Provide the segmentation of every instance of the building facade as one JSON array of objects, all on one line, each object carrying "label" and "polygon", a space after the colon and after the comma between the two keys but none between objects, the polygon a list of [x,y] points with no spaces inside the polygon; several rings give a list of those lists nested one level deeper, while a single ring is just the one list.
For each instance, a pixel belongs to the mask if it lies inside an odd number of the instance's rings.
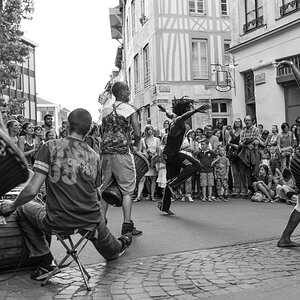
[{"label": "building facade", "polygon": [[[130,84],[133,103],[141,111],[141,123],[142,127],[149,121],[155,127],[161,128],[166,116],[157,108],[158,103],[171,110],[172,101],[173,97],[179,98],[186,96],[196,100],[196,106],[206,102],[211,102],[213,108],[209,114],[195,116],[191,121],[192,128],[202,127],[208,124],[215,123],[218,118],[224,118],[227,123],[231,124],[232,118],[231,90],[229,90],[233,82],[228,75],[230,60],[227,50],[230,46],[231,39],[228,1],[224,0],[211,1],[207,0],[195,0],[191,1],[185,0],[129,0],[120,2],[121,6],[123,25],[123,71],[125,79]],[[217,80],[219,88],[216,90]]]},{"label": "building facade", "polygon": [[287,122],[291,125],[295,122],[295,118],[300,115],[300,91],[292,74],[290,68],[277,68],[278,62],[285,59],[294,61],[299,69],[300,59],[300,1],[282,0],[269,1],[265,0],[231,0],[232,36],[230,52],[234,58],[235,70],[234,68],[236,87],[235,91],[232,96],[233,117],[242,117],[248,114],[256,116],[257,122],[263,124],[266,129],[271,129],[272,123],[280,126],[283,122]]},{"label": "building facade", "polygon": [[16,99],[23,99],[24,103],[23,102],[22,113],[25,117],[26,120],[32,122],[36,125],[36,105],[37,101],[36,88],[36,79],[35,56],[35,49],[37,45],[33,42],[23,37],[21,41],[28,46],[29,50],[29,56],[25,60],[20,67],[20,75],[16,81],[15,79],[7,89],[3,90],[3,95],[7,102],[9,98]]}]

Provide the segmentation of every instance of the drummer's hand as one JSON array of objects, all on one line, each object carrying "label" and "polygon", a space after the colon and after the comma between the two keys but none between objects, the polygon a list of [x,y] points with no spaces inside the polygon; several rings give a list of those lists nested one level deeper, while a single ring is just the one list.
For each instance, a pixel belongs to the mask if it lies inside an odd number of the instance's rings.
[{"label": "drummer's hand", "polygon": [[8,200],[2,200],[0,203],[0,210],[2,214],[8,214],[14,211],[15,209],[13,203],[14,205],[14,201]]}]

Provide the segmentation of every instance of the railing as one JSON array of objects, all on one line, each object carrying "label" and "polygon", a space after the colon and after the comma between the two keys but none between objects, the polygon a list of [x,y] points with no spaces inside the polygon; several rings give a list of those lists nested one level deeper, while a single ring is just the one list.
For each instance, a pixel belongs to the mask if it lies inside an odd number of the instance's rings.
[{"label": "railing", "polygon": [[243,29],[244,33],[249,32],[251,30],[255,29],[264,25],[264,21],[263,16],[261,16],[256,19],[254,19],[243,25]]},{"label": "railing", "polygon": [[[293,73],[291,67],[285,66],[286,67],[281,67],[277,68],[277,80],[281,78],[289,76],[293,76]],[[300,68],[300,56],[290,56],[292,57],[287,57],[279,60],[276,62],[280,62],[282,60],[294,61],[293,62],[299,70]]]},{"label": "railing", "polygon": [[300,10],[300,0],[294,0],[287,3],[280,7],[280,15],[283,16],[296,11]]}]

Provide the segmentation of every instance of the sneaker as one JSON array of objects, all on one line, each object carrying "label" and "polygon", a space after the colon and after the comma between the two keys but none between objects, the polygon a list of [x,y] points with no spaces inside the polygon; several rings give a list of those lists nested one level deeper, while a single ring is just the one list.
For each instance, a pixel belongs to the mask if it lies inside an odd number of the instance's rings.
[{"label": "sneaker", "polygon": [[212,200],[213,202],[212,197],[208,197],[207,200],[207,202],[212,202]]},{"label": "sneaker", "polygon": [[224,196],[223,200],[224,202],[228,202],[228,196]]},{"label": "sneaker", "polygon": [[185,202],[185,197],[182,197],[180,201],[183,202]]},{"label": "sneaker", "polygon": [[138,197],[134,199],[133,202],[140,202],[141,201],[141,197]]},{"label": "sneaker", "polygon": [[188,202],[194,202],[193,198],[191,196],[187,196],[186,199]]},{"label": "sneaker", "polygon": [[142,233],[142,231],[138,230],[134,227],[134,224],[132,220],[129,221],[131,222],[126,223],[124,222],[122,226],[122,230],[121,234],[123,235],[127,233],[131,233],[131,235],[136,236],[141,235]]},{"label": "sneaker", "polygon": [[42,265],[38,267],[35,271],[31,273],[31,279],[33,279],[39,281],[43,280],[47,278],[51,272],[55,271],[55,274],[59,273],[60,271],[57,266],[53,263],[49,266],[42,266]]},{"label": "sneaker", "polygon": [[208,201],[207,200],[207,198],[206,197],[202,197],[201,201],[204,202]]},{"label": "sneaker", "polygon": [[132,235],[131,233],[127,233],[125,234],[118,238],[118,239],[121,243],[122,245],[120,251],[119,256],[122,256],[129,247],[131,245],[132,241]]}]

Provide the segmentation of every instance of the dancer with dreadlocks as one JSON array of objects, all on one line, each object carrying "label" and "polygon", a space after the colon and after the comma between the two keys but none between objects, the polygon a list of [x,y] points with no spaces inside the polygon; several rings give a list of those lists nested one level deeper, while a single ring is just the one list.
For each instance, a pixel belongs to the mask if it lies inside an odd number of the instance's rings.
[{"label": "dancer with dreadlocks", "polygon": [[166,162],[167,176],[167,185],[165,189],[162,202],[158,202],[158,209],[170,215],[174,215],[174,213],[170,210],[172,193],[176,199],[178,198],[177,191],[178,187],[196,172],[200,167],[199,161],[192,157],[184,153],[181,153],[180,150],[186,130],[185,123],[188,119],[196,113],[205,113],[211,106],[208,104],[204,104],[194,110],[193,104],[194,100],[183,97],[180,99],[173,99],[173,113],[175,114],[169,126],[169,131],[166,144],[163,153]]}]

